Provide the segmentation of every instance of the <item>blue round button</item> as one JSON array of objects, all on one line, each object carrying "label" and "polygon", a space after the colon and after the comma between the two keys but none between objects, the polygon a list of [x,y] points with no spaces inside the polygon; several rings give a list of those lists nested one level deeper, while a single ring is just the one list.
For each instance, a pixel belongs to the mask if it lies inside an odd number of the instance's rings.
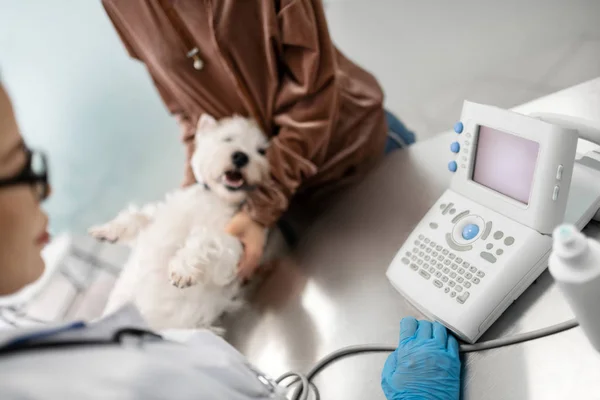
[{"label": "blue round button", "polygon": [[454,126],[454,131],[459,134],[462,133],[462,132],[464,128],[463,123],[459,121]]},{"label": "blue round button", "polygon": [[452,161],[448,163],[448,167],[449,171],[454,172],[456,172],[458,167],[456,161]]},{"label": "blue round button", "polygon": [[453,142],[450,147],[452,153],[458,153],[460,150],[460,144],[457,142]]},{"label": "blue round button", "polygon": [[463,229],[462,233],[462,237],[466,240],[471,240],[477,236],[480,230],[478,225],[472,224],[467,224]]}]

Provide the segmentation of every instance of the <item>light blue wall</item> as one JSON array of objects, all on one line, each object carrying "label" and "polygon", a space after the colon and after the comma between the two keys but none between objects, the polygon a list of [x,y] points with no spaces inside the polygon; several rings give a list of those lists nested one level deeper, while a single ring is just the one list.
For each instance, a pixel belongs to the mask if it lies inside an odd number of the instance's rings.
[{"label": "light blue wall", "polygon": [[45,204],[52,220],[51,226],[54,232],[68,230],[83,231],[91,224],[107,219],[129,202],[159,198],[168,188],[178,185],[182,176],[183,151],[175,123],[165,110],[143,66],[128,57],[101,5],[99,0],[0,0],[0,71],[2,79],[12,96],[23,133],[30,145],[46,150],[50,157],[54,196]]}]

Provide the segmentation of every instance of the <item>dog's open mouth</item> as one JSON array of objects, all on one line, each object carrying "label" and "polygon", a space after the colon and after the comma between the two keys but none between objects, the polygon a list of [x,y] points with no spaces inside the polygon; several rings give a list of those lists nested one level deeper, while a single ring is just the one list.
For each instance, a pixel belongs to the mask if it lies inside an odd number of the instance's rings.
[{"label": "dog's open mouth", "polygon": [[231,170],[225,172],[222,177],[223,184],[227,189],[232,190],[238,190],[243,189],[246,183],[245,179],[243,175],[240,171],[236,170]]}]

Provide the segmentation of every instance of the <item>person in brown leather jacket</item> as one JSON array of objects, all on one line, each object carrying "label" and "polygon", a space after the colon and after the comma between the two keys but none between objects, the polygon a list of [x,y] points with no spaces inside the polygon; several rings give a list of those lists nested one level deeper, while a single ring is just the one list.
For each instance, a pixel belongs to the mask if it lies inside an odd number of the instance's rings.
[{"label": "person in brown leather jacket", "polygon": [[[248,202],[230,223],[228,231],[239,238],[245,246],[245,258],[240,264],[240,276],[250,276],[259,263],[265,242],[267,229],[277,223],[295,196],[307,196],[351,182],[363,176],[383,155],[385,150],[411,143],[415,138],[400,122],[384,111],[382,90],[373,76],[350,61],[335,48],[330,37],[321,0],[101,0],[130,56],[144,63],[167,108],[178,120],[189,159],[192,153],[195,126],[201,114],[207,113],[218,119],[236,114],[255,119],[272,140],[267,155],[271,168],[271,181],[251,193]],[[184,186],[196,182],[187,163]],[[390,141],[389,128],[396,133]]]}]

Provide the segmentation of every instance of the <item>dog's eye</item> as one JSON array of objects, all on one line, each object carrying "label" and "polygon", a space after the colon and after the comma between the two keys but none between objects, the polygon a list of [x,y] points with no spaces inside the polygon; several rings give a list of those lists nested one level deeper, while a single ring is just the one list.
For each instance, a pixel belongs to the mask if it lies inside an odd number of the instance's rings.
[{"label": "dog's eye", "polygon": [[260,149],[257,149],[257,151],[259,154],[264,156],[265,154],[266,156],[266,149],[262,148],[258,148]]},{"label": "dog's eye", "polygon": [[231,142],[233,140],[232,137],[227,137],[222,140],[225,142]]}]

